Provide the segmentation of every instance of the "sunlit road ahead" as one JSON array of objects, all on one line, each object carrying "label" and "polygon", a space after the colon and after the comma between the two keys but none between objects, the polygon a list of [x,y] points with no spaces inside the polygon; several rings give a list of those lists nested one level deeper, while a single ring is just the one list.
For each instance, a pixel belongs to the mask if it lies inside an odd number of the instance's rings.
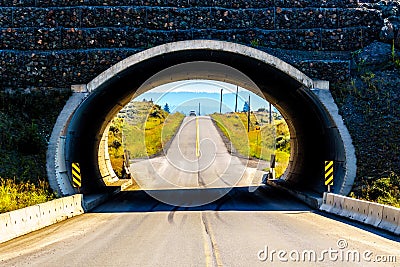
[{"label": "sunlit road ahead", "polygon": [[[186,118],[180,132],[171,144],[166,156],[132,167],[136,172],[140,172],[139,166],[145,168],[156,165],[153,169],[142,169],[142,184],[145,190],[122,192],[90,213],[73,218],[0,245],[0,266],[195,266],[388,266],[400,266],[400,247],[399,238],[377,230],[314,211],[291,197],[269,187],[244,186],[252,183],[252,179],[246,180],[246,168],[239,159],[230,156],[209,118],[205,117],[197,120]],[[377,262],[382,260],[393,261],[388,263]]]},{"label": "sunlit road ahead", "polygon": [[131,164],[131,172],[142,189],[169,189],[192,188],[216,188],[260,184],[264,172],[258,171],[254,168],[248,168],[244,162],[238,158],[230,155],[222,139],[209,116],[201,116],[199,117],[186,117],[167,151],[165,156],[155,158],[141,161]]}]

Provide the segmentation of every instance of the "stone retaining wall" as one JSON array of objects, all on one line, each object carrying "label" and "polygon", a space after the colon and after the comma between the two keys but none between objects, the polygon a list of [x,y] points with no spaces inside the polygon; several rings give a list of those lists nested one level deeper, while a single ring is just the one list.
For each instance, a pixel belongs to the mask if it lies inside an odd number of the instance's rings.
[{"label": "stone retaining wall", "polygon": [[361,4],[354,0],[313,1],[309,0],[290,1],[286,0],[265,1],[211,0],[187,0],[183,1],[159,0],[155,1],[107,0],[102,1],[86,0],[55,1],[45,0],[0,0],[0,78],[0,86],[7,88],[42,87],[68,87],[72,84],[87,83],[101,72],[117,62],[144,49],[169,42],[196,39],[212,39],[240,43],[266,49],[291,50],[287,53],[305,53],[302,59],[293,58],[287,62],[299,68],[312,78],[325,79],[343,79],[349,76],[349,56],[334,60],[328,56],[319,60],[307,59],[307,53],[323,53],[331,51],[354,51],[378,39],[383,23],[382,10],[375,8],[374,4]]}]

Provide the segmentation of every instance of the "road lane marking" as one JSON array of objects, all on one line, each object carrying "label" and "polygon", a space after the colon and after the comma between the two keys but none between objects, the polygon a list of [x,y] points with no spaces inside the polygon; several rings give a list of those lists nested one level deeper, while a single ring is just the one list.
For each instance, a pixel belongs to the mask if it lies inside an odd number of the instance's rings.
[{"label": "road lane marking", "polygon": [[198,117],[196,117],[196,157],[200,157],[200,151],[199,136],[199,124]]},{"label": "road lane marking", "polygon": [[202,217],[202,212],[199,213],[202,227],[203,244],[205,256],[206,263],[206,267],[210,267],[213,266],[212,253],[209,237],[207,235],[206,227]]},{"label": "road lane marking", "polygon": [[[215,262],[216,266],[220,267],[223,266],[218,246],[217,245],[211,226],[208,222],[206,218],[206,213],[200,212],[200,217],[203,227],[203,235],[205,251],[206,261],[206,265],[208,266],[212,266],[208,264]],[[211,249],[210,246],[210,242],[211,244]]]}]

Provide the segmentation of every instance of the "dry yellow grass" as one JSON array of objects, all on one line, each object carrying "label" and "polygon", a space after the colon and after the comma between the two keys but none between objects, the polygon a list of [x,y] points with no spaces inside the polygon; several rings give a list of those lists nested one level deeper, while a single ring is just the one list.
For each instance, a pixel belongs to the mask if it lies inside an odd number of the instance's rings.
[{"label": "dry yellow grass", "polygon": [[0,213],[2,213],[10,211],[15,210],[29,206],[39,204],[56,198],[55,194],[50,192],[51,191],[47,182],[39,180],[37,186],[33,183],[29,182],[18,182],[14,179],[8,179],[0,178]]}]

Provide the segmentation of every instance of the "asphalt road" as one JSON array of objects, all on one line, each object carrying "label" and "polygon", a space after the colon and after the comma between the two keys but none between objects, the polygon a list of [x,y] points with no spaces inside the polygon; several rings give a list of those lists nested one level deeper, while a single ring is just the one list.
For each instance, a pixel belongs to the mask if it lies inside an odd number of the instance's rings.
[{"label": "asphalt road", "polygon": [[[122,192],[93,211],[10,241],[0,245],[0,266],[213,266],[334,266],[400,266],[400,239],[378,230],[312,210],[297,200],[269,187],[258,187],[258,183],[249,178],[247,167],[236,158],[230,156],[208,117],[191,120],[186,118],[180,132],[171,145],[163,162],[156,159],[149,165],[138,165],[149,168],[142,172],[145,176],[142,180],[143,190]],[[389,263],[376,262],[380,260],[397,261]]]},{"label": "asphalt road", "polygon": [[[0,266],[195,266],[330,266],[338,264],[342,266],[399,266],[400,256],[400,246],[399,239],[371,229],[339,219],[324,216],[293,199],[268,187],[249,192],[248,187],[237,187],[220,199],[204,206],[184,208],[171,206],[156,200],[143,191],[122,192],[113,199],[92,212],[68,220],[16,239],[0,245]],[[378,256],[396,256],[397,263],[389,263],[365,262],[362,257],[365,252],[372,261]],[[343,251],[346,256],[349,250],[359,252],[361,257],[360,262],[346,261],[339,257]],[[317,256],[309,261],[307,254],[303,251],[314,251]],[[276,251],[284,251],[280,260]],[[332,249],[332,257],[323,253]],[[338,243],[348,245],[342,249],[339,249]],[[293,262],[298,252],[300,262]],[[291,252],[293,259],[289,258]],[[268,258],[264,261],[266,253]]]},{"label": "asphalt road", "polygon": [[263,172],[256,172],[256,168],[249,168],[238,158],[230,155],[222,139],[209,116],[200,116],[198,117],[186,117],[172,142],[163,156],[147,160],[138,161],[130,165],[130,169],[133,174],[135,179],[142,189],[169,189],[192,188],[212,188],[238,186],[254,184],[260,184]]},{"label": "asphalt road", "polygon": [[[246,162],[230,154],[209,116],[200,116],[198,117],[186,117],[183,121],[181,126],[164,155],[159,157],[135,162],[130,165],[130,170],[137,183],[141,189],[149,191],[153,196],[160,200],[176,206],[194,206],[207,203],[214,200],[227,193],[232,187],[239,186],[259,186],[265,172],[247,166]],[[160,189],[194,189],[196,188],[225,188],[225,190],[211,190],[209,195],[202,193],[195,197],[191,194],[187,199],[184,192],[178,196],[167,196],[164,191],[160,191]]]}]

